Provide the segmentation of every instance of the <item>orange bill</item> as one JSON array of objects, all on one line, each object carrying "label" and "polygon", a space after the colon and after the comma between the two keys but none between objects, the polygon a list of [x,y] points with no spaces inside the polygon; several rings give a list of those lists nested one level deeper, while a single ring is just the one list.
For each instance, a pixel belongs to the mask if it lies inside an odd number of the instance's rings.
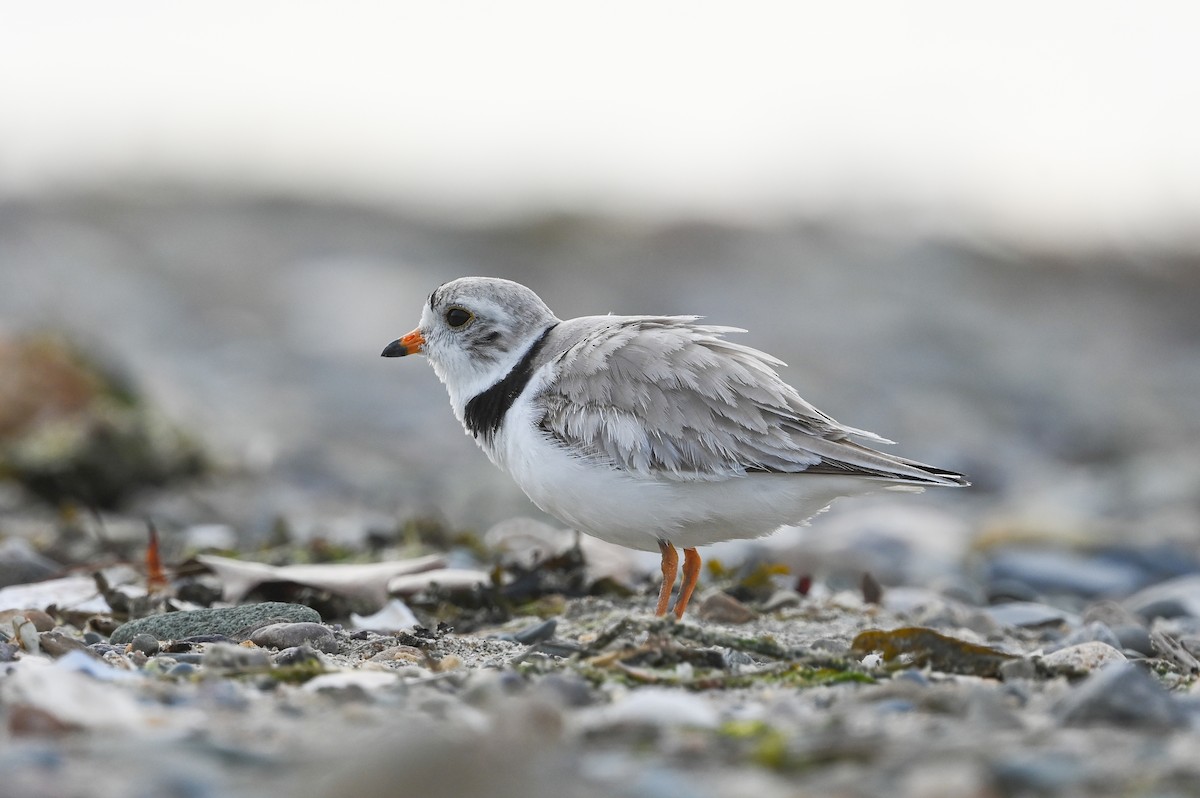
[{"label": "orange bill", "polygon": [[385,357],[398,357],[420,353],[426,341],[418,328],[392,342],[385,347],[381,354]]}]

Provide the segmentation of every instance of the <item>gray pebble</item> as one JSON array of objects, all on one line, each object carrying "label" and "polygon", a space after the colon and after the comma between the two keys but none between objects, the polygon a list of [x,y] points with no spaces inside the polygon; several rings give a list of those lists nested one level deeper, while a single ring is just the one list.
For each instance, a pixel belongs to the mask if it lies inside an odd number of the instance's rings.
[{"label": "gray pebble", "polygon": [[1015,756],[1009,756],[993,763],[991,767],[991,777],[999,795],[1047,795],[1060,794],[1069,788],[1080,783],[1087,775],[1087,770],[1079,761],[1056,754],[1023,754]]},{"label": "gray pebble", "polygon": [[197,672],[197,667],[191,663],[183,662],[179,662],[170,668],[167,673],[168,676],[178,678],[185,677],[189,677],[193,675]]},{"label": "gray pebble", "polygon": [[11,537],[0,542],[0,587],[33,583],[48,579],[62,572],[64,566],[40,554],[29,542],[19,537]]},{"label": "gray pebble", "polygon": [[1023,658],[1010,660],[1002,663],[999,667],[1000,678],[1005,682],[1010,682],[1020,680],[1030,680],[1038,678],[1038,672],[1035,662]]},{"label": "gray pebble", "polygon": [[152,656],[158,653],[160,649],[159,642],[153,635],[142,633],[134,636],[130,643],[133,650],[144,654],[148,656]]},{"label": "gray pebble", "polygon": [[591,685],[582,678],[568,672],[562,673],[550,673],[538,681],[535,688],[537,692],[554,696],[558,702],[565,706],[575,708],[589,706],[596,702]]},{"label": "gray pebble", "polygon": [[20,649],[18,645],[6,642],[0,642],[0,662],[9,662],[14,660],[16,655]]},{"label": "gray pebble", "polygon": [[331,630],[320,623],[304,622],[300,623],[278,623],[259,628],[250,635],[249,640],[255,644],[264,648],[273,648],[281,650],[305,644],[325,653],[337,653],[339,646],[335,636]]},{"label": "gray pebble", "polygon": [[268,670],[271,666],[271,661],[268,653],[260,648],[252,648],[222,643],[215,643],[210,645],[203,655],[202,664],[205,668],[233,672],[238,672]]},{"label": "gray pebble", "polygon": [[803,601],[803,597],[796,591],[788,589],[775,591],[762,605],[762,611],[768,613],[797,606]]},{"label": "gray pebble", "polygon": [[321,658],[315,650],[308,645],[300,645],[283,649],[274,657],[274,661],[277,666],[293,666],[300,665],[312,662],[320,662]]},{"label": "gray pebble", "polygon": [[1148,631],[1142,626],[1135,624],[1127,624],[1114,627],[1112,631],[1119,642],[1119,648],[1149,657],[1156,655]]},{"label": "gray pebble", "polygon": [[138,634],[147,633],[159,640],[171,640],[203,634],[233,635],[247,629],[278,621],[319,623],[322,619],[316,611],[304,605],[278,602],[266,602],[229,608],[215,608],[175,612],[133,620],[115,629],[109,639],[115,644],[127,644]]},{"label": "gray pebble", "polygon": [[1005,729],[1016,730],[1024,728],[1021,719],[1014,710],[1014,706],[998,691],[982,688],[977,688],[970,691],[967,702],[966,717],[978,727],[993,730]]},{"label": "gray pebble", "polygon": [[1041,666],[1052,673],[1068,675],[1098,670],[1114,662],[1125,662],[1125,657],[1116,647],[1100,641],[1091,641],[1059,649],[1042,657]]},{"label": "gray pebble", "polygon": [[1187,712],[1154,677],[1136,666],[1126,663],[1114,663],[1096,672],[1068,693],[1057,705],[1055,711],[1065,726],[1087,726],[1097,724],[1109,724],[1127,728],[1166,730],[1184,727],[1188,724]]},{"label": "gray pebble", "polygon": [[549,639],[554,636],[557,626],[557,620],[552,618],[521,630],[513,634],[513,640],[519,643],[527,645]]}]

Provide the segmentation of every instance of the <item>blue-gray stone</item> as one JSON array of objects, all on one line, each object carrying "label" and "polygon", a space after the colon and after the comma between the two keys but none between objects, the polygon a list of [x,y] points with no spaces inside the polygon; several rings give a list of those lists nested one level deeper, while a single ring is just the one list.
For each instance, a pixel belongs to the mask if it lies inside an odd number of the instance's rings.
[{"label": "blue-gray stone", "polygon": [[1147,580],[1144,572],[1134,563],[1117,562],[1104,557],[1069,551],[1012,548],[995,552],[988,561],[989,580],[1012,580],[1022,583],[1043,594],[1067,594],[1091,598],[1127,595],[1142,586]]},{"label": "blue-gray stone", "polygon": [[1127,663],[1114,663],[1097,671],[1063,697],[1055,707],[1055,712],[1064,725],[1072,726],[1107,725],[1154,730],[1169,730],[1188,726],[1188,714],[1184,706],[1173,697],[1153,676],[1137,666]]},{"label": "blue-gray stone", "polygon": [[1019,580],[1008,578],[992,578],[986,586],[986,599],[990,603],[1010,602],[1014,601],[1025,602],[1037,602],[1041,597],[1039,592],[1024,582]]},{"label": "blue-gray stone", "polygon": [[986,608],[981,610],[998,625],[1014,627],[1034,627],[1065,623],[1079,623],[1078,617],[1061,609],[1044,604],[1028,602],[1010,602]]},{"label": "blue-gray stone", "polygon": [[189,677],[193,675],[197,672],[197,668],[195,664],[184,662],[179,662],[170,668],[167,673],[168,676],[178,678]]},{"label": "blue-gray stone", "polygon": [[145,633],[153,636],[158,640],[172,640],[204,634],[232,635],[275,622],[321,622],[320,614],[305,605],[277,602],[255,604],[226,608],[215,608],[175,612],[133,620],[117,628],[109,638],[113,644],[128,644],[135,635]]},{"label": "blue-gray stone", "polygon": [[521,630],[513,634],[513,638],[516,642],[527,645],[550,639],[555,633],[557,625],[556,619],[552,618]]},{"label": "blue-gray stone", "polygon": [[1125,650],[1130,650],[1147,657],[1155,656],[1156,652],[1154,650],[1149,633],[1144,627],[1134,624],[1121,624],[1112,629],[1120,644],[1118,648]]},{"label": "blue-gray stone", "polygon": [[1088,771],[1080,761],[1057,754],[1031,754],[1021,753],[998,760],[991,765],[991,779],[999,795],[1053,795],[1079,784],[1086,778]]},{"label": "blue-gray stone", "polygon": [[1146,619],[1157,617],[1200,617],[1200,575],[1190,575],[1175,578],[1152,585],[1125,599],[1121,603],[1128,610]]}]

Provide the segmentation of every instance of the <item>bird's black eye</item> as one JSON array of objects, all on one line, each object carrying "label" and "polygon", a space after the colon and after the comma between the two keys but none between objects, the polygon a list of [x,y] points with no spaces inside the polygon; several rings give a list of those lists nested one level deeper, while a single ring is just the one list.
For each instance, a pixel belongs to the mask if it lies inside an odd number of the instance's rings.
[{"label": "bird's black eye", "polygon": [[470,312],[462,308],[453,307],[446,311],[444,318],[449,326],[453,328],[460,328],[467,324],[473,317]]}]

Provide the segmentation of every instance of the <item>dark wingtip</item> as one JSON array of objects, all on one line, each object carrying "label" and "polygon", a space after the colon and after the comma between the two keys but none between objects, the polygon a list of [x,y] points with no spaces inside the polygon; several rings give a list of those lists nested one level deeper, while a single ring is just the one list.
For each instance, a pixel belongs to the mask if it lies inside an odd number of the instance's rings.
[{"label": "dark wingtip", "polygon": [[383,350],[381,354],[382,357],[400,357],[408,355],[408,348],[398,339],[388,344]]}]

